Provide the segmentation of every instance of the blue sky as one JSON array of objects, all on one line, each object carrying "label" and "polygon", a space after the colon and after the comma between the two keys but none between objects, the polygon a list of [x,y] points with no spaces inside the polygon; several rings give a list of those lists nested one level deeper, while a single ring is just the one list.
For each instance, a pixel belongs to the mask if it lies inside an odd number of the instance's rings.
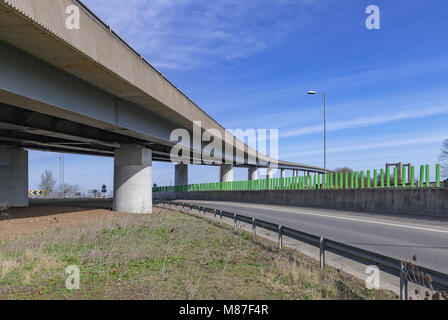
[{"label": "blue sky", "polygon": [[[305,95],[308,90],[327,92],[328,152],[328,168],[346,166],[359,170],[384,167],[385,161],[435,165],[443,139],[448,138],[448,50],[446,14],[448,3],[442,0],[389,1],[383,0],[300,0],[252,1],[230,0],[223,1],[183,0],[83,0],[88,6],[194,101],[226,128],[279,128],[279,155],[280,159],[323,166],[322,97]],[[66,155],[65,168],[65,182],[81,185],[84,190],[98,188],[104,183],[111,187],[113,179],[113,159]],[[32,151],[30,155],[30,187],[36,187],[42,170],[49,169],[59,176],[59,155]],[[189,166],[190,183],[217,181],[219,172],[217,167]],[[153,182],[165,186],[174,181],[174,170],[171,164],[153,163]],[[376,4],[381,9],[381,30],[368,30],[365,26],[366,6]],[[236,179],[247,178],[247,170],[236,169]]]}]

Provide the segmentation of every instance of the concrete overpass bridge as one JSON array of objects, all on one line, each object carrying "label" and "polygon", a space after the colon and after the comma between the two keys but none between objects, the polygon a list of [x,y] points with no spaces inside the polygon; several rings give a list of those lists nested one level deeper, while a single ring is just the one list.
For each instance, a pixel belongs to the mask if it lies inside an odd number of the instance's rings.
[{"label": "concrete overpass bridge", "polygon": [[[177,127],[192,131],[194,121],[201,121],[202,130],[215,129],[224,138],[228,132],[177,88],[94,14],[79,1],[65,0],[0,0],[0,202],[13,206],[28,206],[28,160],[27,149],[114,157],[114,208],[119,211],[135,213],[149,213],[152,209],[152,161],[170,161],[170,150],[176,142],[170,139],[170,135]],[[285,170],[293,170],[295,176],[300,170],[309,173],[324,173],[323,168],[277,160],[257,152],[243,143],[237,144],[237,137],[231,136],[232,163],[220,165],[221,181],[232,181],[234,165],[247,167],[249,179],[258,179],[258,168],[268,168],[268,175],[272,175],[271,168],[276,162],[284,175]],[[80,28],[72,30],[66,27],[67,9],[71,5],[76,5],[79,9]],[[176,185],[188,184],[188,165],[179,163],[176,168]],[[195,152],[200,152],[207,143],[203,143],[198,147],[193,145],[188,159],[193,160]],[[257,163],[248,163],[249,153],[257,153]],[[230,142],[223,139],[222,150],[223,155]]]}]

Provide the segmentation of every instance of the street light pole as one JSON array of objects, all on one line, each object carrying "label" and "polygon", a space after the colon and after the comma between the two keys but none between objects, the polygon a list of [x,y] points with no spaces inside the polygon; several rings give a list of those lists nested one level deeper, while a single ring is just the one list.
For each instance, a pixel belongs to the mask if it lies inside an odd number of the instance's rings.
[{"label": "street light pole", "polygon": [[327,174],[326,165],[326,93],[323,94],[324,98],[324,175],[324,184],[326,187],[326,172]]},{"label": "street light pole", "polygon": [[314,91],[308,91],[308,94],[313,95],[318,94],[322,94],[324,99],[324,170],[323,185],[326,186],[326,176],[327,172],[326,165],[326,93],[321,93]]}]

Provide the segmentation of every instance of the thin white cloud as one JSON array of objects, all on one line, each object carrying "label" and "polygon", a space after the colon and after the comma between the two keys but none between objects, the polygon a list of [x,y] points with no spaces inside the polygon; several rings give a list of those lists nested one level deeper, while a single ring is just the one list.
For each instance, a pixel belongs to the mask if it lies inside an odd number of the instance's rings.
[{"label": "thin white cloud", "polygon": [[[399,81],[403,79],[416,78],[420,78],[432,73],[444,70],[448,70],[448,55],[443,57],[433,58],[429,60],[420,60],[385,66],[379,68],[374,66],[355,70],[348,70],[342,74],[335,74],[332,76],[311,80],[303,79],[297,83],[286,85],[280,81],[277,88],[273,87],[273,83],[268,83],[268,87],[261,87],[258,85],[253,91],[247,92],[246,86],[241,89],[246,91],[228,96],[219,97],[219,100],[209,102],[209,104],[226,112],[231,109],[252,106],[269,101],[275,102],[283,98],[300,97],[305,95],[309,89],[324,90],[328,93],[338,90],[344,90],[362,87],[368,87],[374,84],[383,84],[386,89],[391,81]],[[446,89],[442,84],[442,86],[430,89],[425,89],[425,97],[440,95],[441,92],[445,93]],[[402,102],[405,98],[403,95],[409,96],[409,91],[399,94]],[[353,105],[364,101],[354,101],[351,99]],[[281,109],[278,105],[273,105],[277,110]],[[302,109],[300,104],[296,107]],[[327,98],[331,100],[331,94]],[[418,91],[414,94],[418,95]],[[370,99],[370,102],[375,102]],[[380,101],[385,99],[381,98]]]},{"label": "thin white cloud", "polygon": [[90,7],[128,42],[142,52],[144,56],[157,67],[187,69],[201,65],[208,64],[215,59],[237,59],[247,57],[266,48],[271,47],[302,25],[301,19],[306,12],[304,8],[310,4],[310,0],[254,1],[228,0],[224,1],[211,0],[207,1],[197,0],[125,0],[85,0],[86,4]]},{"label": "thin white cloud", "polygon": [[[448,114],[448,106],[443,106],[441,107],[433,107],[408,110],[404,110],[394,113],[387,113],[379,115],[371,115],[357,118],[346,121],[330,122],[327,126],[327,131],[334,131],[355,128],[365,127],[405,120],[415,119],[444,114]],[[323,125],[316,125],[314,126],[310,126],[287,130],[287,131],[280,132],[279,137],[284,138],[294,137],[321,132],[323,129]]]},{"label": "thin white cloud", "polygon": [[[356,151],[369,150],[375,150],[394,147],[402,147],[412,145],[419,145],[433,143],[441,143],[446,137],[446,135],[437,135],[433,136],[420,138],[403,139],[403,137],[383,142],[377,142],[358,144],[353,144],[332,148],[328,148],[327,151],[329,153],[344,153]],[[301,157],[309,155],[322,154],[322,148],[305,151],[295,152],[286,154],[282,154],[282,158],[294,158]]]}]

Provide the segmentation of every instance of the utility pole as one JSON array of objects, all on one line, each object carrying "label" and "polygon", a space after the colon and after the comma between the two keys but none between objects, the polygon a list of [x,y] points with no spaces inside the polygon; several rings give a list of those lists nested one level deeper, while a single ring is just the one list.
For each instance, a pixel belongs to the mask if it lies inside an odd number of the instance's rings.
[{"label": "utility pole", "polygon": [[65,196],[64,195],[64,154],[62,154],[62,156],[60,158],[60,174],[61,192],[61,197]]}]

